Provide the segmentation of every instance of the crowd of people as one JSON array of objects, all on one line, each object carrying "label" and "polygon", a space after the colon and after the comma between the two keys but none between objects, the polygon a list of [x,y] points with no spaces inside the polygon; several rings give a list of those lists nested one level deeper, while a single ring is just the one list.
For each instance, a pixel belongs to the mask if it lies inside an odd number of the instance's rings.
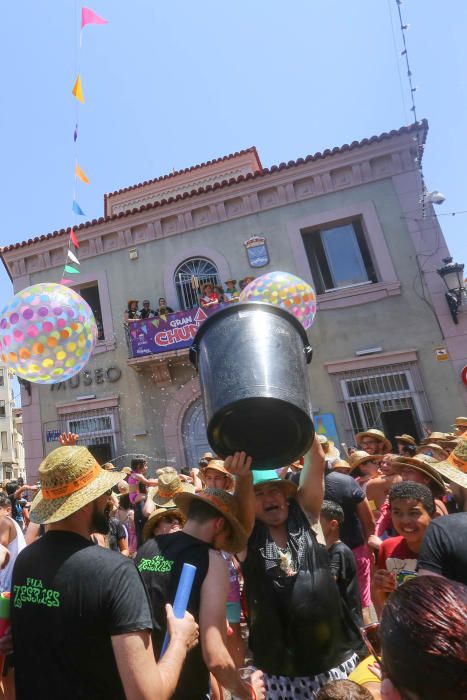
[{"label": "crowd of people", "polygon": [[[358,432],[354,446],[343,455],[325,435],[315,436],[310,452],[286,468],[269,471],[251,470],[251,457],[239,452],[223,460],[206,452],[195,469],[164,467],[150,478],[145,457],[135,458],[125,470],[116,471],[111,463],[99,466],[89,451],[76,445],[78,435],[61,435],[61,446],[46,457],[39,468],[40,488],[28,511],[29,525],[19,524],[18,500],[33,488],[15,483],[0,495],[0,590],[11,593],[11,631],[0,640],[0,653],[6,656],[2,678],[5,697],[71,698],[221,700],[232,698],[266,700],[382,698],[386,700],[462,700],[467,692],[467,418],[458,417],[451,434],[433,432],[417,445],[415,437],[402,433],[391,442],[379,429]],[[184,564],[196,567],[185,616],[176,617],[172,608]]]},{"label": "crowd of people", "polygon": [[[227,303],[238,302],[240,293],[255,277],[248,276],[240,280],[230,279],[225,281],[225,287],[220,286],[208,281],[199,286],[198,295],[198,305],[204,308],[215,306],[222,303]],[[165,319],[169,314],[174,313],[174,309],[168,306],[165,297],[160,297],[156,309],[151,308],[151,301],[147,299],[143,300],[141,308],[139,306],[139,300],[135,299],[130,299],[124,312],[124,323],[128,324],[129,322],[143,319],[160,318]]]}]

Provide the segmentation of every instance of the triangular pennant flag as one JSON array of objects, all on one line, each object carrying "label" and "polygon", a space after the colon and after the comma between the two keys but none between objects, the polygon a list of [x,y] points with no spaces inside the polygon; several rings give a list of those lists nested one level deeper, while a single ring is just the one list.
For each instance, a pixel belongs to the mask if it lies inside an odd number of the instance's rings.
[{"label": "triangular pennant flag", "polygon": [[96,24],[100,25],[109,23],[107,22],[109,21],[105,19],[96,14],[92,9],[86,7],[82,7],[82,14],[81,29],[88,24]]},{"label": "triangular pennant flag", "polygon": [[73,281],[70,279],[62,278],[59,283],[59,284],[63,285],[67,285],[69,283]]},{"label": "triangular pennant flag", "polygon": [[75,174],[83,183],[88,184],[90,182],[88,178],[84,172],[76,162],[75,169]]},{"label": "triangular pennant flag", "polygon": [[72,93],[76,98],[78,100],[82,103],[84,103],[84,99],[83,95],[81,79],[79,73],[78,75],[72,90]]},{"label": "triangular pennant flag", "polygon": [[67,272],[69,274],[80,274],[80,271],[71,266],[67,264],[66,266],[65,264],[64,271]]},{"label": "triangular pennant flag", "polygon": [[75,214],[82,216],[86,216],[85,214],[79,205],[76,201],[77,200],[73,200],[72,209]]},{"label": "triangular pennant flag", "polygon": [[78,137],[78,123],[77,125],[76,123],[75,128],[73,135],[73,139],[75,143],[76,142]]},{"label": "triangular pennant flag", "polygon": [[80,247],[79,242],[77,238],[74,230],[72,229],[70,234],[70,238],[75,248],[79,248]]},{"label": "triangular pennant flag", "polygon": [[67,256],[69,260],[70,260],[75,264],[79,266],[80,264],[80,263],[78,259],[71,251],[72,250],[68,250]]}]

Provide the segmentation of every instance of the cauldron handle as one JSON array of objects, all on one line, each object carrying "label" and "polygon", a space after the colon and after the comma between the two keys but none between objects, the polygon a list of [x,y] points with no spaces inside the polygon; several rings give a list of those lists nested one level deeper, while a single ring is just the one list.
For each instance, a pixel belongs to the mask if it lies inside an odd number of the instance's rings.
[{"label": "cauldron handle", "polygon": [[189,359],[192,364],[195,368],[197,371],[198,369],[198,350],[197,346],[193,345],[192,345],[189,350]]},{"label": "cauldron handle", "polygon": [[308,345],[304,347],[304,351],[306,359],[306,363],[309,364],[310,364],[312,359],[313,353],[312,347]]}]

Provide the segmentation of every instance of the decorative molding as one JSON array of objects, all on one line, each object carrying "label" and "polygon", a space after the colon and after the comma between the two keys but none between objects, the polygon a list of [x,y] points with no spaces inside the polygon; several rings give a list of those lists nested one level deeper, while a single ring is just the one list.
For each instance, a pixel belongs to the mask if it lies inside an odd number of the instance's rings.
[{"label": "decorative molding", "polygon": [[417,349],[412,349],[414,348],[389,352],[384,352],[373,355],[368,355],[324,363],[326,369],[329,374],[335,374],[352,370],[358,370],[395,364],[401,364],[409,362],[418,362]]},{"label": "decorative molding", "polygon": [[106,396],[93,399],[88,399],[85,401],[77,401],[56,403],[57,412],[59,416],[86,411],[115,407],[118,407],[120,399],[118,395],[114,395],[110,396]]},{"label": "decorative molding", "polygon": [[200,395],[200,386],[198,377],[194,377],[176,392],[171,397],[168,403],[163,422],[163,429],[165,448],[167,458],[173,458],[178,468],[185,465],[186,459],[184,452],[183,428],[183,419],[186,412],[194,401],[198,399]]},{"label": "decorative molding", "polygon": [[[318,197],[323,194],[351,188],[370,182],[391,178],[414,170],[413,141],[410,134],[404,134],[393,138],[368,144],[362,148],[338,153],[317,161],[304,162],[294,168],[274,169],[263,177],[252,178],[193,197],[165,204],[161,208],[137,212],[126,218],[124,227],[113,221],[104,221],[77,230],[81,245],[80,256],[82,260],[90,257],[127,248],[134,245],[131,234],[137,228],[145,226],[154,230],[155,238],[163,238],[210,225],[218,221],[240,218],[256,212],[269,210],[295,202]],[[64,255],[63,241],[61,237],[57,239],[49,238],[23,247],[3,251],[3,258],[14,278],[28,271],[37,273],[46,269],[39,254],[49,250],[51,257],[51,264],[59,266],[55,251],[60,250],[60,266]],[[197,215],[203,209],[207,214]]]},{"label": "decorative molding", "polygon": [[150,374],[155,384],[159,386],[166,386],[172,383],[172,377],[169,369],[177,365],[185,364],[188,358],[188,350],[178,350],[164,353],[148,355],[136,358],[132,358],[127,361],[128,366],[137,372],[141,372],[146,374]]}]

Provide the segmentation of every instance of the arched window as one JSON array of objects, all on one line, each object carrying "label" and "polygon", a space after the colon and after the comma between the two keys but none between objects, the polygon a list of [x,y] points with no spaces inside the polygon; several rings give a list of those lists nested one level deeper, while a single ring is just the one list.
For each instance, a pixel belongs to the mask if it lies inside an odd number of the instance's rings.
[{"label": "arched window", "polygon": [[212,261],[204,258],[190,258],[179,265],[175,272],[174,279],[178,297],[179,303],[181,309],[187,309],[195,307],[199,305],[200,294],[203,284],[208,282],[214,285],[219,285],[219,276],[217,268]]}]

